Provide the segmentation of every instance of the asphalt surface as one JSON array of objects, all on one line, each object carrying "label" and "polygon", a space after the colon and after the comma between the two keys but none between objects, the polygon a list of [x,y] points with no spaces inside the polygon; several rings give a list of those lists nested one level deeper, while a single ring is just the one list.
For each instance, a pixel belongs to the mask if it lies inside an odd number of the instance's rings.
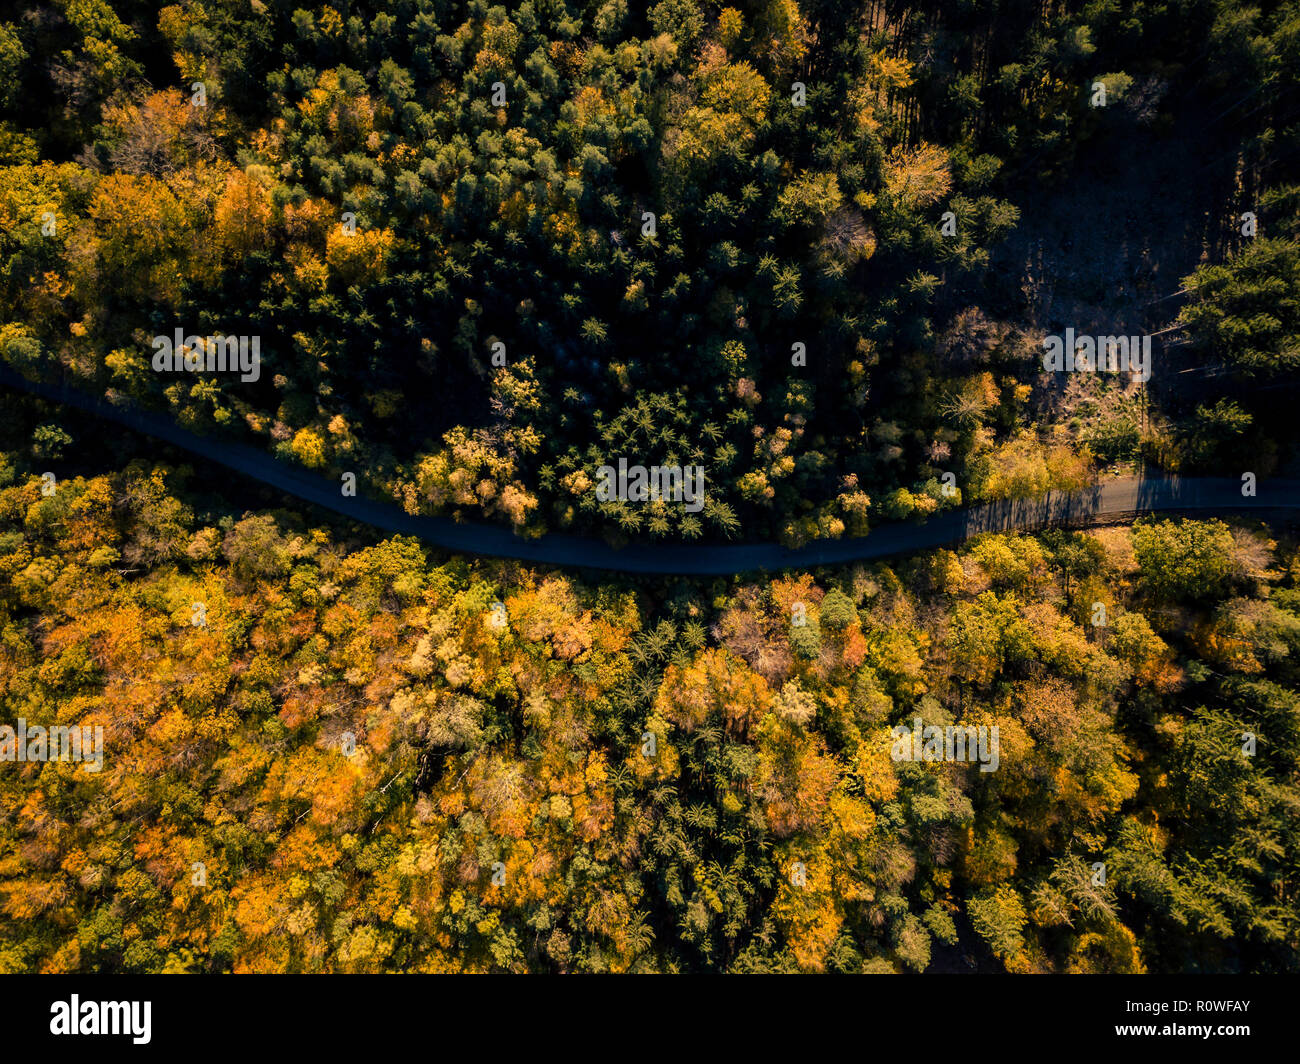
[{"label": "asphalt surface", "polygon": [[60,384],[30,381],[0,365],[0,386],[25,392],[93,414],[195,454],[283,492],[384,531],[417,537],[433,546],[453,552],[516,559],[536,564],[645,574],[724,575],[866,561],[953,544],[985,532],[1100,525],[1155,512],[1186,513],[1300,509],[1300,479],[1261,480],[1253,497],[1242,496],[1242,481],[1228,478],[1112,478],[1079,493],[1050,493],[1042,499],[1000,501],[944,512],[926,521],[883,524],[863,538],[814,541],[794,549],[771,543],[703,545],[630,544],[617,548],[598,538],[554,533],[535,539],[520,538],[504,527],[440,517],[409,515],[396,505],[362,497],[343,497],[340,484],[286,463],[253,446],[199,435],[179,427],[163,415],[125,401],[111,403]]}]

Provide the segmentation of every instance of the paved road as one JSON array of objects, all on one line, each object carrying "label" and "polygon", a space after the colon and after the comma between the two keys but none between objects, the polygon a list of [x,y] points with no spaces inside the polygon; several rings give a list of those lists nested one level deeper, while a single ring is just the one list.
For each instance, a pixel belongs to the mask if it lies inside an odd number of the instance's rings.
[{"label": "paved road", "polygon": [[127,403],[110,403],[59,384],[31,382],[0,365],[0,386],[24,391],[94,414],[194,453],[286,493],[387,532],[405,534],[450,551],[524,560],[531,563],[647,574],[726,575],[762,570],[771,571],[876,559],[956,543],[983,532],[1040,529],[1051,525],[1092,526],[1157,511],[1175,512],[1300,509],[1300,479],[1260,481],[1256,497],[1242,497],[1240,480],[1221,478],[1122,478],[1106,480],[1077,494],[1051,493],[1043,499],[998,502],[945,512],[925,522],[882,525],[863,538],[815,541],[794,550],[775,544],[687,545],[635,544],[616,549],[600,539],[555,533],[533,540],[522,539],[503,527],[436,517],[408,515],[396,505],[359,497],[343,498],[339,484],[279,460],[254,446],[204,437],[180,428],[164,416]]}]

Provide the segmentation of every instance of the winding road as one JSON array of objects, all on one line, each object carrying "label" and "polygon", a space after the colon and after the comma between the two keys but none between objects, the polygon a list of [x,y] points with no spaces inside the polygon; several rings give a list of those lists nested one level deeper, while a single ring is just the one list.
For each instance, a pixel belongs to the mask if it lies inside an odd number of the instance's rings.
[{"label": "winding road", "polygon": [[500,526],[408,514],[396,505],[360,497],[343,497],[339,484],[282,461],[250,445],[201,436],[177,426],[166,417],[128,402],[109,402],[61,384],[31,381],[0,365],[0,385],[81,410],[181,448],[303,500],[387,532],[414,536],[438,548],[461,553],[515,559],[537,564],[645,574],[682,575],[731,575],[762,570],[773,571],[876,559],[953,544],[987,531],[1037,530],[1051,526],[1084,526],[1119,522],[1144,513],[1253,510],[1272,511],[1300,509],[1300,479],[1278,479],[1259,482],[1255,497],[1243,497],[1241,481],[1228,478],[1112,478],[1077,493],[1054,492],[1041,499],[1000,501],[944,512],[924,522],[886,524],[862,538],[814,541],[795,549],[769,543],[717,545],[631,544],[617,548],[598,538],[554,533],[529,541]]}]

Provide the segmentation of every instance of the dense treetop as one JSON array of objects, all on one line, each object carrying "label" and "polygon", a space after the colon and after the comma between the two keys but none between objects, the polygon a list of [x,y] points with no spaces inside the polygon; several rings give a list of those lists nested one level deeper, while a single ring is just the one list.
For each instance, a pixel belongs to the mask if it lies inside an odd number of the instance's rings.
[{"label": "dense treetop", "polygon": [[[1239,9],[1229,0],[1043,4],[759,3],[519,3],[389,0],[304,7],[276,0],[159,5],[133,0],[28,2],[0,31],[0,358],[31,373],[65,373],[88,388],[134,395],[216,435],[252,435],[294,462],[359,476],[366,490],[397,497],[408,509],[492,517],[529,532],[573,527],[632,537],[836,536],[964,500],[1080,484],[1093,459],[1235,469],[1250,454],[1265,475],[1285,454],[1268,441],[1287,394],[1217,381],[1212,403],[1173,370],[1189,357],[1295,380],[1297,5]],[[1152,332],[1179,312],[1176,302],[1126,317],[1110,280],[1072,278],[1087,232],[1149,250],[1122,285],[1138,301],[1163,299],[1210,252],[1186,311],[1187,341],[1166,351],[1150,392],[1112,380],[1062,383],[1039,375],[1040,336],[1070,326],[1105,334]],[[600,503],[592,490],[598,468],[619,458],[648,464],[702,464],[709,486],[704,510]],[[258,335],[265,369],[259,380],[153,372],[150,339],[183,335]],[[1186,189],[1159,180],[1153,168],[1178,145],[1205,164]],[[1043,247],[1066,196],[1091,203],[1060,246]],[[1120,165],[1152,175],[1120,197],[1106,185]],[[1260,235],[1243,237],[1237,215],[1256,212]],[[1179,213],[1171,223],[1145,209],[1172,199]],[[1101,214],[1118,197],[1134,204],[1127,219]],[[1065,305],[1054,290],[1068,282],[1085,294]],[[1098,260],[1112,275],[1123,269],[1108,246]]]},{"label": "dense treetop", "polygon": [[[23,0],[0,20],[0,360],[24,374],[147,405],[222,443],[240,439],[416,511],[495,520],[530,535],[561,529],[673,541],[844,536],[967,502],[1083,485],[1100,467],[1268,476],[1293,461],[1300,340],[1300,4],[1203,0],[650,3],[235,0]],[[1087,534],[993,535],[889,564],[711,582],[603,579],[445,555],[293,510],[76,412],[0,394],[0,728],[102,728],[104,763],[0,760],[0,971],[1297,971],[1300,967],[1300,558],[1292,530],[1242,522],[1150,520]],[[1152,378],[1043,371],[1044,338],[1068,334],[1154,340]],[[704,507],[601,501],[598,470],[619,461],[705,468]],[[259,374],[155,369],[155,337],[256,337]],[[999,766],[899,758],[895,728],[998,728]]]},{"label": "dense treetop", "polygon": [[[942,970],[974,962],[1015,971],[1297,970],[1300,556],[1259,529],[1164,520],[1090,534],[995,535],[903,563],[763,582],[588,584],[512,565],[434,559],[409,539],[350,545],[286,512],[215,516],[187,498],[190,471],[137,461],[120,472],[67,480],[49,497],[18,454],[0,472],[0,714],[4,721],[103,727],[105,759],[99,773],[73,762],[5,764],[0,778],[0,971],[355,971]],[[998,726],[1000,766],[895,760],[891,726]]]}]

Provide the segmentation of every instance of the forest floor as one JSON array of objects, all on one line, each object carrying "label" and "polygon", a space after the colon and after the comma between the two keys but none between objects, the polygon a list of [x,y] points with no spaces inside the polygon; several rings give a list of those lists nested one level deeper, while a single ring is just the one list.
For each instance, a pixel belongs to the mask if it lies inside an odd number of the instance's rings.
[{"label": "forest floor", "polygon": [[[1216,116],[1191,105],[1160,121],[1145,121],[1139,99],[1106,117],[1104,129],[1088,141],[1066,173],[1046,183],[1030,182],[1013,198],[1022,208],[1020,223],[993,255],[993,268],[1002,279],[998,312],[1032,331],[1061,334],[1069,326],[1079,335],[1153,335],[1153,376],[1146,386],[1152,405],[1170,415],[1184,413],[1218,390],[1213,376],[1182,342],[1180,330],[1170,328],[1181,311],[1183,280],[1202,264],[1223,259],[1233,243],[1237,216],[1255,205],[1240,203],[1231,114]],[[1073,415],[1069,374],[1053,374],[1048,391],[1038,397],[1046,420],[1068,421]]]}]

